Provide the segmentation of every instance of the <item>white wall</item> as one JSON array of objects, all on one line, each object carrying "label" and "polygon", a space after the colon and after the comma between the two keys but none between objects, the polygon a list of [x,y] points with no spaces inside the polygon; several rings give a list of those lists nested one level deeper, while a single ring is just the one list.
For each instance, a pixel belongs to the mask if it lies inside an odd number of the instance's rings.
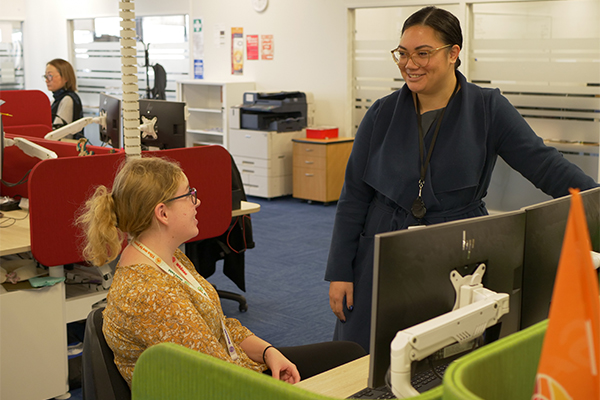
[{"label": "white wall", "polygon": [[[167,2],[160,0],[135,1],[136,15],[150,15],[189,14],[191,20],[202,17],[204,26],[205,60],[205,80],[235,79],[255,81],[259,91],[279,91],[296,90],[313,93],[316,125],[338,125],[342,136],[349,135],[349,108],[348,99],[347,12],[344,0],[271,0],[267,9],[262,13],[254,12],[250,0],[171,0]],[[69,0],[16,0],[10,11],[11,16],[25,21],[24,34],[25,81],[27,89],[39,89],[47,92],[41,76],[44,72],[46,62],[57,57],[69,59],[69,41],[67,20],[75,18],[87,18],[103,16],[118,16],[118,0],[97,0],[93,1]],[[231,76],[231,27],[243,27],[245,34],[274,34],[274,60],[245,61],[243,77]],[[216,27],[224,27],[227,33],[225,45],[220,46],[214,38]]]},{"label": "white wall", "polygon": [[[272,0],[264,13],[257,13],[252,9],[250,0],[222,0],[218,1],[195,0],[191,18],[203,18],[205,50],[205,78],[209,80],[231,79],[231,46],[230,41],[231,27],[244,27],[244,34],[274,34],[274,60],[245,61],[243,79],[255,80],[258,91],[286,91],[297,90],[312,93],[315,107],[315,125],[335,125],[340,127],[340,135],[346,132],[344,121],[348,107],[346,103],[348,78],[346,11],[343,0]],[[224,46],[218,46],[215,39],[216,31],[221,26],[226,28],[228,39]]]}]

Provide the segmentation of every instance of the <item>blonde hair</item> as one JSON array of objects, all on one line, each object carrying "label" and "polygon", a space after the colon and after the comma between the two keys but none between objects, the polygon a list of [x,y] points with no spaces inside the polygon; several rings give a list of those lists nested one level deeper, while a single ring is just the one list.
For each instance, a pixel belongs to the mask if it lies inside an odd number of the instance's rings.
[{"label": "blonde hair", "polygon": [[85,236],[85,246],[82,251],[84,258],[96,266],[100,266],[115,259],[121,251],[123,240],[127,237],[131,240],[135,239],[152,225],[155,206],[174,196],[184,176],[182,169],[174,162],[156,157],[144,157],[139,159],[128,160],[121,165],[113,183],[111,192],[105,185],[97,187],[94,194],[86,202],[77,218],[76,223],[81,226]]},{"label": "blonde hair", "polygon": [[55,67],[62,78],[66,80],[64,88],[68,91],[77,91],[77,81],[75,72],[71,64],[67,61],[63,59],[58,58],[46,63]]}]

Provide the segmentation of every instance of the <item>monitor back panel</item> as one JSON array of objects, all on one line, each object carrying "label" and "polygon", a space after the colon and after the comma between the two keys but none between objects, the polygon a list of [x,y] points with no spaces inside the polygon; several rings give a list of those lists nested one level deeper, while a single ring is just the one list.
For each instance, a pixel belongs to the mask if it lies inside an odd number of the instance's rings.
[{"label": "monitor back panel", "polygon": [[[571,196],[567,196],[535,205],[523,209],[526,213],[525,255],[524,264],[522,306],[522,329],[548,318],[555,277],[557,270],[570,207]],[[592,248],[595,252],[600,252],[600,188],[597,188],[581,192]]]},{"label": "monitor back panel", "polygon": [[397,332],[451,311],[455,301],[455,291],[450,280],[450,272],[456,269],[464,276],[472,273],[480,263],[485,262],[487,267],[482,283],[488,289],[510,295],[510,312],[501,319],[501,337],[517,331],[520,324],[521,283],[525,227],[525,212],[517,211],[497,215],[480,217],[414,229],[393,232],[376,235],[375,242],[374,277],[371,330],[369,387],[377,387],[384,384],[384,377],[390,362],[390,344]]}]

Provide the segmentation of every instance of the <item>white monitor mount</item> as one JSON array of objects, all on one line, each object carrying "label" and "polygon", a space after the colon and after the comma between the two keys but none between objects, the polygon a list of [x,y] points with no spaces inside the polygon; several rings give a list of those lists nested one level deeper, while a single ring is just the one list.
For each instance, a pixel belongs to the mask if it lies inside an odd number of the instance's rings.
[{"label": "white monitor mount", "polygon": [[105,130],[107,126],[106,117],[106,112],[101,112],[99,117],[85,117],[77,120],[69,124],[50,132],[44,136],[45,139],[52,140],[59,140],[69,135],[79,132],[86,126],[93,123],[99,124]]},{"label": "white monitor mount", "polygon": [[485,271],[485,264],[480,264],[476,271],[471,275],[463,277],[456,271],[452,271],[450,277],[457,293],[454,310],[422,323],[398,332],[391,344],[391,381],[392,391],[399,399],[420,395],[411,384],[411,362],[419,361],[449,345],[471,341],[482,335],[487,328],[496,324],[501,316],[509,312],[509,294],[496,293],[483,287],[481,279]]},{"label": "white monitor mount", "polygon": [[4,146],[7,147],[14,145],[20,149],[26,154],[31,157],[36,157],[42,160],[59,158],[56,153],[27,139],[19,137],[16,137],[12,139],[6,137]]}]

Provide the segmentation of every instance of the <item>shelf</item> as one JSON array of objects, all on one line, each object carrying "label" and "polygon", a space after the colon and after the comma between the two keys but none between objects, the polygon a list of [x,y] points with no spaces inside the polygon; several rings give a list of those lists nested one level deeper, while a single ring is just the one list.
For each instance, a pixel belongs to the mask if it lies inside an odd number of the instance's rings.
[{"label": "shelf", "polygon": [[188,129],[187,132],[189,133],[198,134],[202,134],[218,136],[223,136],[223,132],[210,130],[202,130],[192,129]]},{"label": "shelf", "polygon": [[212,82],[201,80],[189,80],[177,82],[177,99],[186,103],[189,116],[186,125],[186,146],[192,146],[196,144],[219,144],[228,149],[229,113],[231,107],[238,105],[242,102],[244,93],[254,90],[255,86],[253,82]]},{"label": "shelf", "polygon": [[223,112],[223,108],[217,109],[198,108],[188,108],[188,111],[192,112],[196,112],[213,113],[220,114]]}]

